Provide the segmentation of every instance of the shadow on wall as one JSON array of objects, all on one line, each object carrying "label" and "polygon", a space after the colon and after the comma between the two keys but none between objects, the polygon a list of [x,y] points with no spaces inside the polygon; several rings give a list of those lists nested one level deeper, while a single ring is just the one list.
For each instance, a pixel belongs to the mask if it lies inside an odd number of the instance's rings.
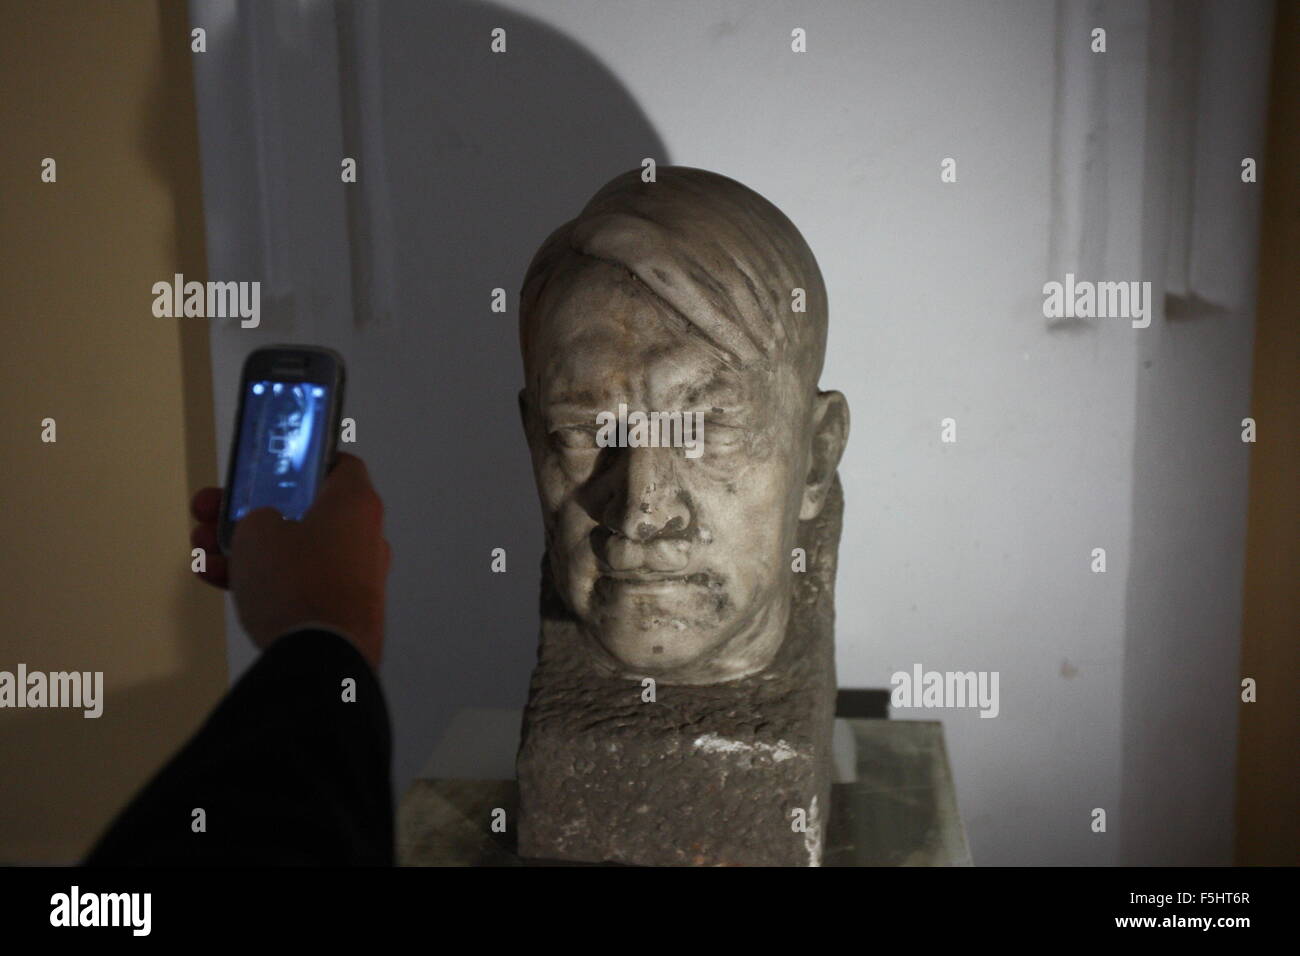
[{"label": "shadow on wall", "polygon": [[[668,162],[664,145],[628,92],[594,56],[544,24],[486,3],[428,3],[409,0],[380,7],[383,148],[396,248],[375,252],[393,257],[397,317],[392,328],[359,328],[352,341],[348,413],[369,430],[358,450],[368,458],[387,503],[387,526],[394,547],[384,679],[395,727],[395,779],[398,795],[424,764],[452,717],[463,708],[522,707],[535,654],[542,531],[531,468],[515,400],[523,377],[518,350],[517,294],[531,256],[549,233],[575,215],[598,186],[649,157]],[[494,28],[506,30],[507,54],[487,53]],[[506,314],[491,312],[491,292],[499,286],[509,296]],[[507,574],[491,573],[492,549],[507,549]]]}]

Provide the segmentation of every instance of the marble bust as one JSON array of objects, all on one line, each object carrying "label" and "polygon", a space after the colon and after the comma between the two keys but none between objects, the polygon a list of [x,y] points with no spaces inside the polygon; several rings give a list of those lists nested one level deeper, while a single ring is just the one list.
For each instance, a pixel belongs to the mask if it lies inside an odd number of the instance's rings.
[{"label": "marble bust", "polygon": [[[545,241],[527,270],[520,301],[520,340],[526,382],[519,399],[547,536],[542,592],[543,633],[520,750],[521,848],[531,855],[630,862],[817,862],[807,832],[791,841],[793,860],[746,848],[828,798],[827,756],[834,685],[831,601],[840,509],[837,468],[848,434],[848,404],[839,392],[818,390],[827,334],[827,295],[817,263],[798,230],[773,204],[735,180],[704,170],[669,166],[645,183],[639,169],[616,177]],[[739,837],[702,838],[689,826],[673,832],[684,801],[709,827],[728,828]],[[738,809],[785,790],[790,792],[755,821]],[[636,414],[662,428],[626,427]]]}]

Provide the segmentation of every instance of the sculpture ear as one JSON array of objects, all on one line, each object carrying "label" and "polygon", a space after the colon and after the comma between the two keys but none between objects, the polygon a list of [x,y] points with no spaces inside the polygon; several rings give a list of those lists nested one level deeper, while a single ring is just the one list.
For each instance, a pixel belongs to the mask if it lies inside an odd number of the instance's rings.
[{"label": "sculpture ear", "polygon": [[847,441],[849,430],[849,412],[846,398],[838,391],[818,392],[814,400],[809,468],[805,481],[800,511],[800,521],[814,518],[820,513],[833,480]]}]

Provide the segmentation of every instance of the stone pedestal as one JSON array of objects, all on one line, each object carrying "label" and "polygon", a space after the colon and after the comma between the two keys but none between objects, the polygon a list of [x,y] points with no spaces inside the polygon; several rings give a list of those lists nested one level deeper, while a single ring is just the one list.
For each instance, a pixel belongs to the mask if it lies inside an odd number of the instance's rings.
[{"label": "stone pedestal", "polygon": [[664,865],[820,865],[830,798],[832,727],[836,689],[833,654],[833,588],[842,503],[837,481],[819,518],[801,524],[798,545],[807,552],[807,571],[791,571],[793,603],[786,638],[773,664],[755,676],[715,685],[657,685],[653,703],[644,700],[642,682],[599,675],[582,635],[554,604],[544,600],[542,638],[525,716],[517,766],[520,792],[519,851],[522,856],[556,860]]},{"label": "stone pedestal", "polygon": [[[823,866],[970,866],[971,857],[956,800],[940,722],[874,719],[837,720],[837,756]],[[398,815],[398,862],[408,866],[537,866],[555,862],[520,857],[517,842],[518,788],[514,780],[425,778],[414,781],[402,800]],[[484,767],[497,766],[506,755],[493,754]],[[480,727],[469,737],[484,738],[492,727]]]}]

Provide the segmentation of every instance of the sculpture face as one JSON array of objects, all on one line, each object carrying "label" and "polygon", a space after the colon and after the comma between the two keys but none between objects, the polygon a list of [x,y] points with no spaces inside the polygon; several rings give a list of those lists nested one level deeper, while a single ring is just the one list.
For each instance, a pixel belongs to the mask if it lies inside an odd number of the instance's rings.
[{"label": "sculpture face", "polygon": [[[552,279],[530,309],[525,388],[521,401],[543,512],[551,574],[559,597],[592,642],[593,660],[626,677],[653,676],[670,682],[711,683],[753,674],[771,662],[784,637],[791,600],[791,557],[799,521],[815,515],[833,475],[848,425],[843,397],[815,389],[821,355],[791,348],[741,360],[708,338],[627,268],[598,257],[581,257]],[[596,416],[616,412],[622,404],[629,412],[702,413],[703,430],[698,458],[681,447],[600,447]]]}]

